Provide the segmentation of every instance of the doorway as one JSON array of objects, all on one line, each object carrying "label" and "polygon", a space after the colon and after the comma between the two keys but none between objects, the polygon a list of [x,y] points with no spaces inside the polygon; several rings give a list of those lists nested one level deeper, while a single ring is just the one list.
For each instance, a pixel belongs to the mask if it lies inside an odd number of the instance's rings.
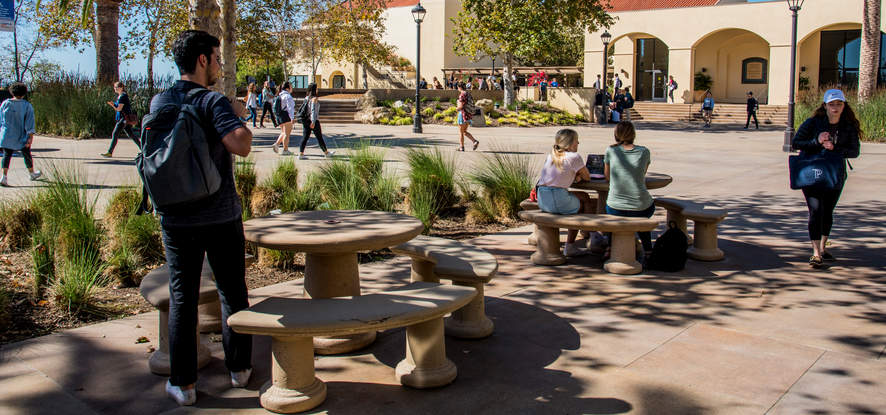
[{"label": "doorway", "polygon": [[634,94],[635,100],[658,101],[665,101],[668,72],[668,47],[660,40],[656,38],[644,38],[636,40],[635,50],[637,54],[635,76],[636,81]]}]

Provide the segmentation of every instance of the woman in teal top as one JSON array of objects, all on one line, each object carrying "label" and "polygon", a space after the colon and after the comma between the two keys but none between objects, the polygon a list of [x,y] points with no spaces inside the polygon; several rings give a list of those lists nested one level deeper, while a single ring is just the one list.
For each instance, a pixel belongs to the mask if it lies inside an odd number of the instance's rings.
[{"label": "woman in teal top", "polygon": [[[655,208],[653,200],[645,185],[645,178],[651,159],[650,151],[646,148],[634,144],[636,134],[633,124],[627,121],[622,121],[615,127],[615,137],[616,143],[608,148],[604,156],[604,174],[609,183],[609,191],[606,203],[606,213],[617,216],[650,218],[653,214]],[[646,253],[652,250],[651,232],[638,232]]]},{"label": "woman in teal top", "polygon": [[18,150],[22,155],[26,166],[30,173],[30,180],[37,180],[42,174],[39,170],[35,172],[30,149],[32,144],[35,131],[35,118],[32,105],[24,99],[27,93],[27,87],[22,83],[18,82],[10,85],[10,91],[14,98],[5,100],[0,107],[0,147],[3,151],[2,168],[2,177],[0,177],[0,185],[8,186],[7,175],[13,153]]}]

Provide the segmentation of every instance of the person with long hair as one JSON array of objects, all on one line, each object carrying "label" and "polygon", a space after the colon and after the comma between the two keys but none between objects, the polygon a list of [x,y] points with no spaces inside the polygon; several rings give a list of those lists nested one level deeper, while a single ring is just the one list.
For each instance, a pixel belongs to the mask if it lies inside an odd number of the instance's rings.
[{"label": "person with long hair", "polygon": [[[860,124],[842,91],[835,89],[825,91],[822,105],[800,126],[792,140],[792,148],[810,156],[825,151],[837,153],[845,159],[858,157],[860,153],[860,140],[863,134]],[[833,214],[843,189],[846,178],[845,172],[837,189],[830,190],[806,188],[802,189],[809,212],[807,227],[813,250],[809,263],[814,268],[824,268],[824,261],[832,262],[837,259],[825,248],[833,225]]]},{"label": "person with long hair", "polygon": [[264,121],[266,114],[270,113],[270,118],[275,128],[279,127],[273,113],[272,109],[272,105],[273,101],[276,96],[272,88],[269,87],[269,82],[265,80],[261,94],[262,108],[262,112],[261,117],[259,121],[259,127],[264,129]]},{"label": "person with long hair", "polygon": [[7,176],[13,153],[18,150],[23,157],[25,165],[29,172],[31,181],[36,180],[42,176],[42,171],[34,170],[31,149],[33,143],[35,130],[35,116],[33,106],[24,98],[27,94],[27,87],[22,82],[15,82],[9,88],[12,98],[3,101],[0,105],[0,147],[3,153],[2,166],[2,176],[0,176],[0,186],[9,186]]},{"label": "person with long hair", "polygon": [[251,119],[254,128],[256,127],[257,101],[256,87],[255,83],[249,83],[247,90],[246,107],[250,112],[250,116],[244,120],[244,123],[249,122]]},{"label": "person with long hair", "polygon": [[[585,191],[568,191],[569,187],[575,182],[590,179],[590,174],[581,156],[577,151],[579,143],[577,131],[570,129],[561,129],[556,133],[553,148],[547,157],[538,182],[537,198],[540,211],[559,214],[593,213],[596,206]],[[576,246],[575,242],[578,231],[570,228],[567,234],[567,240],[563,251],[565,256],[576,256],[586,254],[588,250]]]},{"label": "person with long hair", "polygon": [[137,147],[139,146],[139,139],[135,135],[131,126],[127,123],[126,116],[132,113],[130,100],[125,90],[125,86],[121,81],[116,81],[113,87],[117,97],[115,101],[108,101],[107,104],[115,109],[115,126],[112,133],[111,142],[108,151],[102,154],[103,157],[112,157],[114,151],[118,141],[118,137],[121,131],[126,133],[129,138],[134,141]]},{"label": "person with long hair", "polygon": [[293,120],[295,116],[295,105],[294,100],[291,95],[291,86],[288,81],[277,87],[277,94],[281,100],[281,104],[282,112],[278,114],[272,114],[276,117],[276,121],[281,131],[277,139],[272,146],[272,149],[276,154],[279,150],[279,148],[282,144],[283,148],[281,155],[289,155],[293,154],[289,150],[289,144],[290,136],[293,126]]},{"label": "person with long hair", "polygon": [[319,115],[320,105],[318,97],[317,87],[317,83],[310,83],[307,89],[307,93],[305,99],[308,105],[308,117],[302,120],[303,132],[300,148],[299,159],[303,160],[307,159],[304,153],[307,144],[310,137],[311,132],[313,132],[325,157],[329,158],[334,155],[334,151],[329,151],[327,148],[323,138]]},{"label": "person with long hair", "polygon": [[[636,133],[633,124],[627,120],[617,123],[614,133],[615,143],[607,148],[604,158],[604,175],[609,183],[609,191],[606,202],[605,209],[607,214],[626,217],[641,217],[650,218],[654,213],[655,208],[653,199],[645,186],[645,178],[651,159],[651,152],[645,147],[634,144]],[[645,252],[650,253],[652,249],[651,232],[637,232]]]},{"label": "person with long hair", "polygon": [[459,91],[459,97],[457,101],[457,122],[459,129],[460,148],[456,151],[465,151],[464,142],[465,135],[473,142],[473,150],[477,149],[479,145],[479,141],[470,133],[468,132],[468,128],[471,123],[473,115],[473,98],[467,88],[465,83],[460,82],[456,85]]}]

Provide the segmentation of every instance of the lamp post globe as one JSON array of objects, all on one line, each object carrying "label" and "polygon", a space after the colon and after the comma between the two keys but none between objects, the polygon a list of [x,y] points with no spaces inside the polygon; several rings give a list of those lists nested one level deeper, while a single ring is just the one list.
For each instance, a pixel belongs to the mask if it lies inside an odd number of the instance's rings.
[{"label": "lamp post globe", "polygon": [[797,28],[798,12],[802,6],[805,0],[786,0],[792,15],[791,46],[791,54],[789,90],[788,117],[784,134],[784,141],[782,151],[787,152],[792,152],[792,141],[794,133],[795,97],[796,79],[797,43]]},{"label": "lamp post globe", "polygon": [[426,11],[424,7],[419,2],[411,11],[417,28],[416,47],[417,52],[416,59],[415,85],[416,89],[414,109],[414,120],[413,133],[422,133],[421,103],[420,98],[420,83],[421,79],[420,70],[420,26],[425,17]]}]

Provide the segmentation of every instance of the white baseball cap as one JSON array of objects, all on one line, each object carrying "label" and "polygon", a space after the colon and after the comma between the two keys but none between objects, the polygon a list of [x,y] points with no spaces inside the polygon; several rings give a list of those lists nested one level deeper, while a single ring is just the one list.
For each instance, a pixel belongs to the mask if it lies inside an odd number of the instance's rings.
[{"label": "white baseball cap", "polygon": [[824,97],[823,99],[824,103],[829,103],[838,100],[846,102],[847,101],[842,91],[838,89],[829,89],[824,93]]}]

